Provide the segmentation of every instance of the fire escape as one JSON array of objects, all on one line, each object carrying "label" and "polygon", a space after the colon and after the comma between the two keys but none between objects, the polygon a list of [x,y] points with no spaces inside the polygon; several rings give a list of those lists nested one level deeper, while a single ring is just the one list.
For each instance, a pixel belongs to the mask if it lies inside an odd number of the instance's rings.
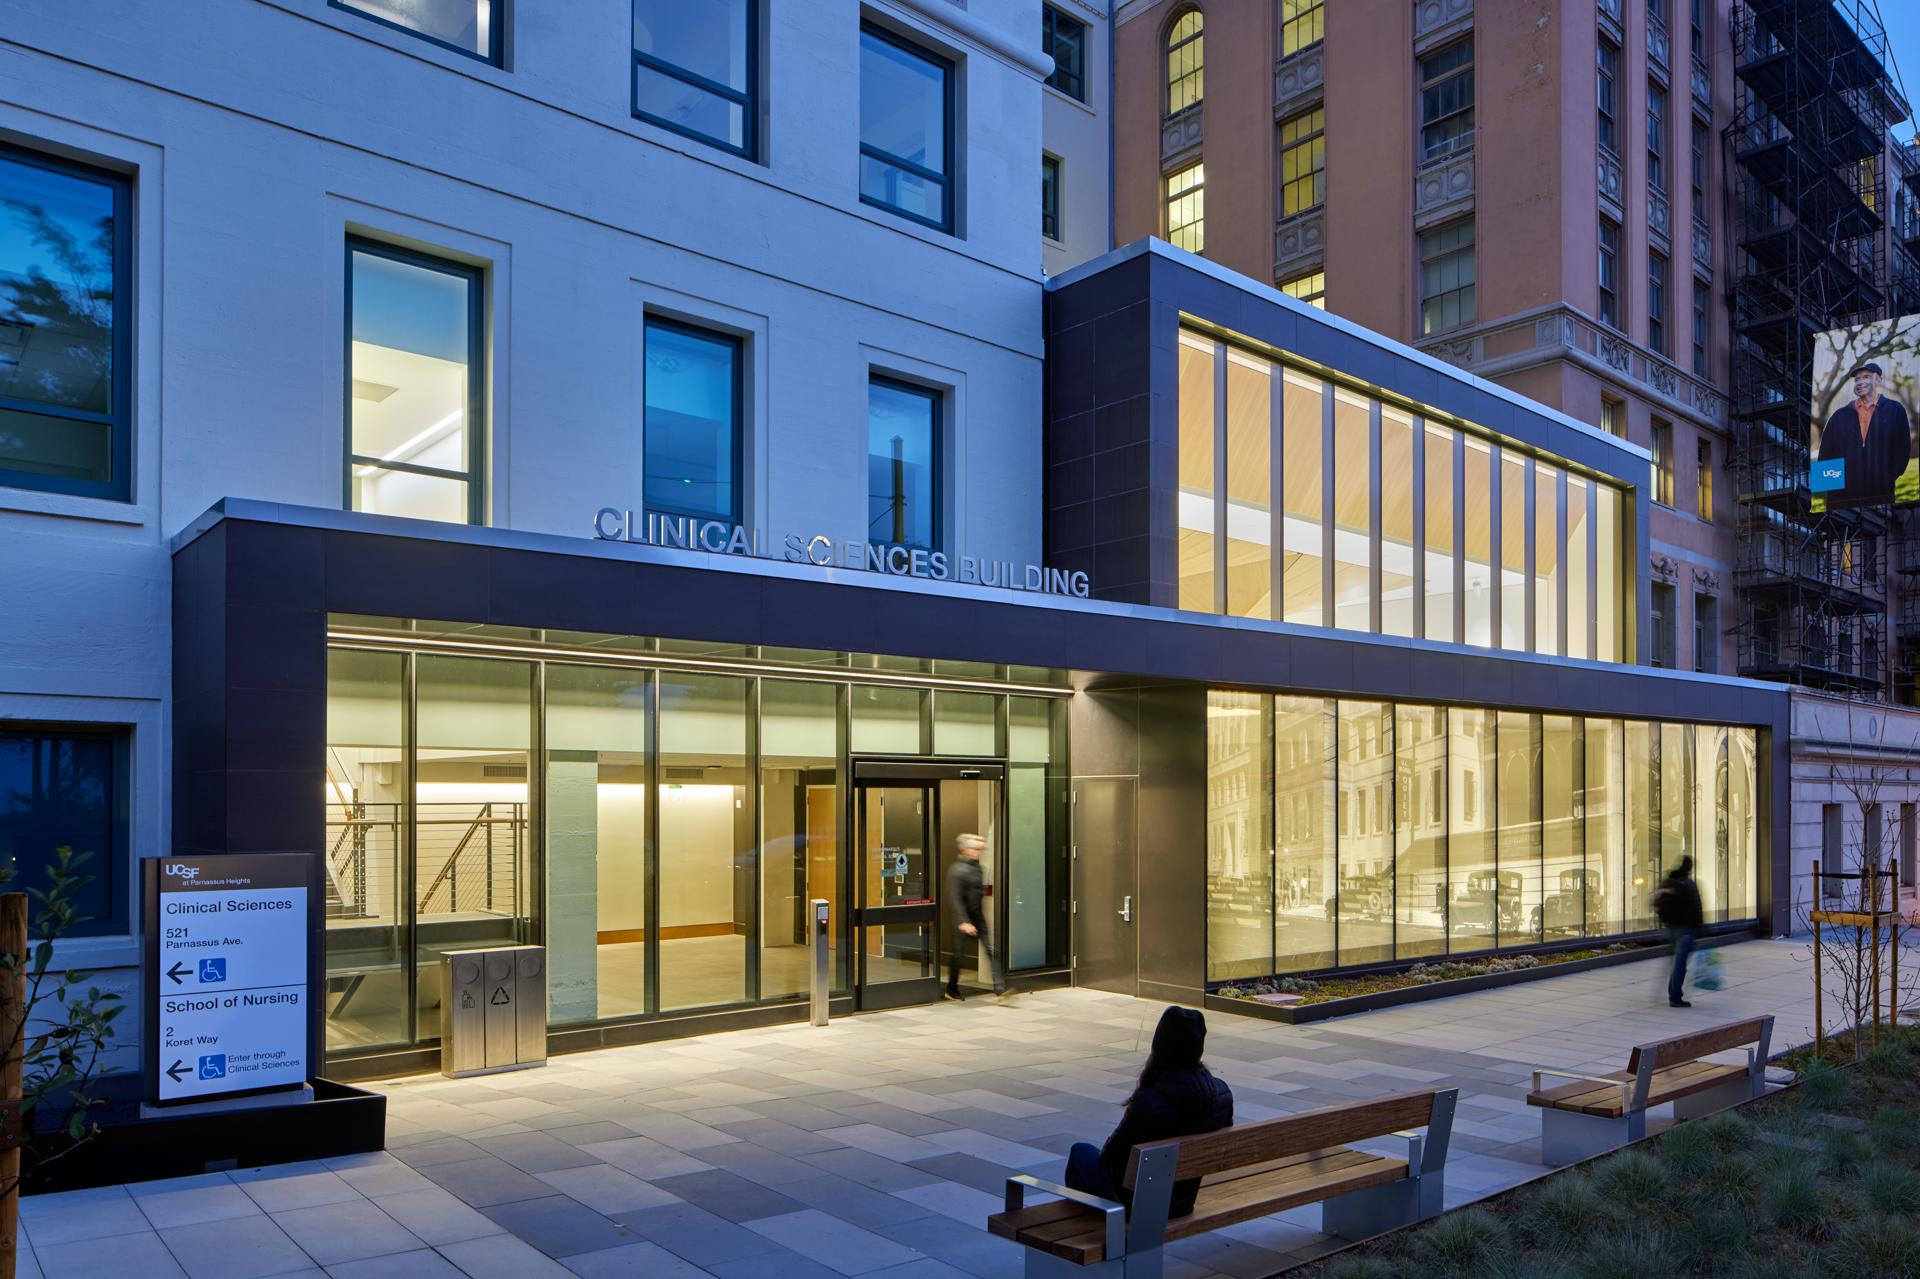
[{"label": "fire escape", "polygon": [[1905,114],[1886,77],[1884,32],[1859,0],[1741,0],[1732,9],[1737,114],[1727,133],[1731,155],[1733,479],[1738,499],[1735,583],[1744,607],[1735,637],[1739,674],[1863,696],[1880,696],[1884,689],[1889,513],[1884,510],[1815,510],[1809,485],[1810,446],[1807,422],[1816,341],[1822,332],[1891,315],[1887,259],[1885,147],[1890,116]]}]

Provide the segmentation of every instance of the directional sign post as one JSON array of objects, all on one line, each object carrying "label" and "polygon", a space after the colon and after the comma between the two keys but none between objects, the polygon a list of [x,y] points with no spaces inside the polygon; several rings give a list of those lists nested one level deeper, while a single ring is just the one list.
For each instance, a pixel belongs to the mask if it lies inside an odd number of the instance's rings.
[{"label": "directional sign post", "polygon": [[149,1019],[146,1057],[148,1096],[157,1103],[196,1101],[303,1086],[308,1080],[313,1034],[310,943],[313,899],[309,859],[291,855],[222,855],[157,859],[145,862],[146,965]]}]

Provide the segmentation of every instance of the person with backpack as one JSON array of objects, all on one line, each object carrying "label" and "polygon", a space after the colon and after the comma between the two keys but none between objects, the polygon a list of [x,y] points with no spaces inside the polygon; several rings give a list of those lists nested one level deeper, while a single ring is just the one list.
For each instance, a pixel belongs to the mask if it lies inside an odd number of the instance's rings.
[{"label": "person with backpack", "polygon": [[1669,1005],[1676,1008],[1691,1007],[1691,1003],[1682,996],[1688,961],[1694,950],[1704,920],[1701,894],[1692,876],[1693,860],[1687,855],[1662,881],[1652,899],[1658,921],[1668,929],[1673,945],[1672,967],[1668,985]]},{"label": "person with backpack", "polygon": [[[1211,1132],[1233,1126],[1233,1100],[1230,1088],[1201,1064],[1207,1026],[1202,1012],[1174,1005],[1164,1011],[1153,1036],[1150,1052],[1117,1126],[1101,1147],[1088,1142],[1075,1143],[1070,1152],[1064,1181],[1068,1187],[1131,1206],[1131,1195],[1123,1185],[1132,1147],[1147,1142]],[[1201,1182],[1196,1178],[1175,1182],[1171,1192],[1170,1217],[1184,1216],[1192,1211]]]}]

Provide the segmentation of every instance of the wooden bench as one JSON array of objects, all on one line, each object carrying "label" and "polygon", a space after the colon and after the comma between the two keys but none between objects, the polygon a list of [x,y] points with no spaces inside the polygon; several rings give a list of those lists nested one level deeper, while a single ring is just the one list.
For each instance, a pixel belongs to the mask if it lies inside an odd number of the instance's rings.
[{"label": "wooden bench", "polygon": [[[1561,1167],[1643,1138],[1648,1108],[1671,1101],[1677,1119],[1692,1119],[1763,1095],[1773,1017],[1765,1016],[1634,1047],[1626,1070],[1596,1077],[1552,1069],[1535,1070],[1528,1104],[1542,1108],[1542,1148],[1544,1163]],[[1712,1063],[1702,1057],[1747,1046],[1745,1065]],[[1549,1087],[1542,1085],[1548,1077],[1571,1081]]]},{"label": "wooden bench", "polygon": [[[1442,1207],[1444,1169],[1458,1090],[1423,1091],[1281,1117],[1204,1134],[1134,1146],[1123,1182],[1132,1195],[1132,1208],[1027,1175],[1007,1178],[1004,1210],[988,1219],[990,1232],[1025,1246],[1027,1279],[1073,1275],[1104,1279],[1159,1279],[1165,1243],[1314,1202],[1323,1204],[1323,1230],[1349,1238],[1362,1238],[1436,1215]],[[1202,1181],[1192,1213],[1168,1219],[1174,1183],[1197,1179]],[[1405,1158],[1376,1155],[1348,1145],[1392,1134],[1408,1140]],[[1026,1207],[1023,1197],[1029,1188],[1059,1197],[1055,1200]]]}]

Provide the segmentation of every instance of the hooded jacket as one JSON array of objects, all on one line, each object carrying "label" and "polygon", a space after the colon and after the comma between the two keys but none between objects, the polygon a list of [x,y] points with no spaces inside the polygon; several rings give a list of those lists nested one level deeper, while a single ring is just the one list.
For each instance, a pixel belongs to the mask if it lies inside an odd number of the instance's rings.
[{"label": "hooded jacket", "polygon": [[[1230,1087],[1201,1065],[1169,1071],[1134,1095],[1127,1105],[1119,1124],[1101,1148],[1101,1163],[1114,1187],[1123,1187],[1129,1156],[1134,1145],[1163,1139],[1207,1133],[1233,1125],[1233,1101]],[[1201,1181],[1194,1179],[1174,1183],[1169,1214],[1175,1217],[1187,1215],[1193,1208]],[[1122,1189],[1121,1200],[1131,1207],[1131,1193]]]}]

